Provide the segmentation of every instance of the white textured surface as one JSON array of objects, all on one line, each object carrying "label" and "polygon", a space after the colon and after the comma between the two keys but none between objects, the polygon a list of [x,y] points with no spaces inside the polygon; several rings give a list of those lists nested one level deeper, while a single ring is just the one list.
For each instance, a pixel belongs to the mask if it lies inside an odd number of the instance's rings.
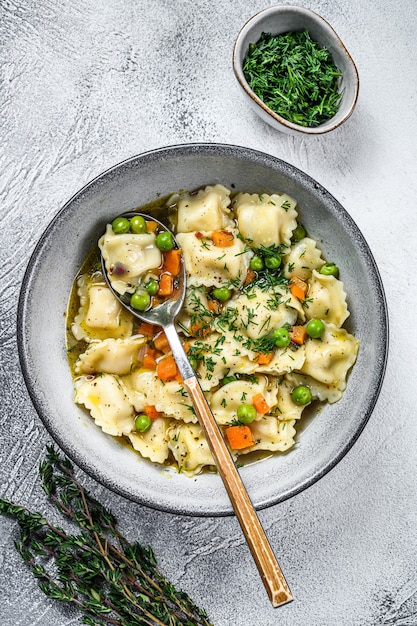
[{"label": "white textured surface", "polygon": [[[377,406],[363,434],[344,460],[317,484],[295,498],[259,514],[295,597],[294,602],[276,610],[270,607],[236,520],[187,518],[158,513],[126,501],[86,478],[87,485],[114,510],[128,536],[153,545],[163,571],[207,610],[215,626],[375,626],[415,626],[417,622],[417,425],[415,407],[417,332],[415,282],[416,183],[417,155],[416,8],[413,0],[396,3],[358,0],[298,2],[322,14],[334,27],[355,59],[361,79],[359,102],[352,118],[330,136],[302,139],[276,134],[246,107],[233,76],[231,58],[233,39],[245,20],[269,3],[255,1],[117,0],[2,0],[0,7],[0,101],[1,335],[0,370],[2,389],[0,465],[1,495],[42,510],[44,503],[36,472],[48,437],[28,398],[19,368],[15,335],[15,320],[19,285],[31,251],[53,215],[84,183],[118,161],[148,149],[190,141],[217,141],[253,147],[278,156],[311,174],[346,207],[366,237],[381,271],[390,310],[391,346],[386,377]],[[17,531],[12,521],[1,519],[0,524],[0,623],[4,626],[65,626],[80,623],[76,614],[44,597],[12,546]]]}]

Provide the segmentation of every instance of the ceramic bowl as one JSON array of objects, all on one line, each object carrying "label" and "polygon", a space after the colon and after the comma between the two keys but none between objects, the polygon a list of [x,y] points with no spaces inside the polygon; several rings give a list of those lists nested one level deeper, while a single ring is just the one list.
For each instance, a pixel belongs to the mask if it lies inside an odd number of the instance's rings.
[{"label": "ceramic bowl", "polygon": [[[233,67],[236,78],[247,101],[254,111],[265,121],[277,130],[292,135],[304,136],[309,135],[319,135],[333,130],[338,127],[350,117],[356,105],[359,88],[359,77],[355,64],[346,48],[330,24],[318,14],[306,8],[295,6],[285,5],[268,8],[253,16],[243,27],[239,33],[234,46],[233,55]],[[257,43],[263,32],[275,36],[286,32],[299,31],[306,29],[310,34],[312,39],[329,50],[337,67],[341,70],[342,74],[339,85],[339,91],[343,93],[339,108],[335,116],[317,127],[305,127],[292,123],[271,110],[251,89],[243,73],[243,64],[248,53],[249,45]]]},{"label": "ceramic bowl", "polygon": [[343,268],[343,280],[351,314],[345,327],[361,341],[358,359],[350,375],[346,392],[338,403],[325,405],[321,411],[301,427],[295,446],[290,451],[242,468],[240,472],[255,507],[260,509],[294,496],[326,474],[344,455],[362,431],[374,407],[383,379],[387,347],[387,320],[384,294],[378,271],[366,241],[347,212],[321,185],[291,165],[275,157],[246,148],[219,144],[189,144],[159,149],[134,157],[108,170],[88,184],[60,210],[42,236],[30,259],[21,289],[18,318],[18,342],[22,370],[32,401],[47,430],[70,459],[98,481],[127,498],[154,508],[180,514],[217,516],[232,514],[232,509],[220,476],[208,473],[191,478],[171,472],[142,459],[115,439],[105,434],[82,409],[73,403],[73,387],[65,346],[65,313],[72,282],[86,255],[104,231],[106,223],[122,212],[142,205],[180,189],[192,190],[208,184],[222,183],[230,188],[254,193],[280,191],[288,193],[298,201],[301,221],[327,257]]}]

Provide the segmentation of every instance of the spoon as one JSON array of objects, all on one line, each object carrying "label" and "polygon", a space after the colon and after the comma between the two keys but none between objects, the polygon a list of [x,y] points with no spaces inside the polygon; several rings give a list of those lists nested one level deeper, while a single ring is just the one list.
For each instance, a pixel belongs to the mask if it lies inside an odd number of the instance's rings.
[{"label": "spoon", "polygon": [[[219,473],[222,479],[272,605],[276,607],[290,602],[293,598],[244,485],[192,367],[191,366],[175,327],[175,320],[183,305],[185,294],[186,277],[184,264],[182,261],[178,287],[173,295],[162,303],[145,311],[139,311],[130,305],[130,294],[121,295],[113,288],[107,272],[104,259],[102,254],[101,259],[104,276],[110,289],[117,299],[135,316],[141,320],[162,327],[164,331],[186,388],[213,456]],[[128,212],[119,217],[128,217],[140,216],[149,221],[150,216],[136,212]],[[167,227],[152,216],[152,221],[157,223],[160,229],[167,231]]]}]

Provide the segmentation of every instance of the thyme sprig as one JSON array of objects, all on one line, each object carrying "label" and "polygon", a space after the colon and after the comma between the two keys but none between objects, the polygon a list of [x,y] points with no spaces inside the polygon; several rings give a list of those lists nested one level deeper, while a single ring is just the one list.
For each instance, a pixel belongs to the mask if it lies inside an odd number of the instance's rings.
[{"label": "thyme sprig", "polygon": [[338,83],[341,73],[335,65],[330,52],[312,39],[307,30],[290,32],[275,36],[263,32],[257,44],[250,44],[248,54],[244,62],[243,71],[250,87],[267,106],[286,119],[296,124],[306,127],[315,127],[334,116],[338,109],[340,100],[342,95],[339,91]]},{"label": "thyme sprig", "polygon": [[152,549],[128,541],[119,530],[115,516],[89,493],[76,478],[70,461],[56,452],[53,446],[48,446],[45,459],[40,465],[40,474],[44,491],[60,512],[79,527],[80,531],[77,535],[68,534],[63,528],[51,524],[43,515],[4,499],[0,499],[0,514],[8,515],[17,521],[21,529],[20,540],[15,542],[15,546],[39,582],[40,589],[50,598],[71,604],[83,612],[82,623],[91,626],[107,625],[118,626],[212,626],[204,610],[198,608],[186,593],[177,590],[160,572]]}]

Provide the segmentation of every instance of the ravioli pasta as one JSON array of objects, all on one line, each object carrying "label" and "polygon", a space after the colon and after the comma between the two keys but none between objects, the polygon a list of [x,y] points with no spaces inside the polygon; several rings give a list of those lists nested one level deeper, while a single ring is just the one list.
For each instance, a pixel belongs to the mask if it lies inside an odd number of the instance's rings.
[{"label": "ravioli pasta", "polygon": [[[326,260],[316,241],[302,227],[296,200],[283,193],[234,193],[217,183],[192,192],[177,193],[159,203],[154,209],[165,214],[179,245],[187,276],[187,290],[183,308],[176,321],[182,342],[234,459],[288,452],[297,440],[297,427],[306,406],[313,402],[337,403],[342,397],[359,350],[359,341],[342,326],[349,315],[346,293],[337,267]],[[89,259],[76,277],[70,301],[67,338],[74,383],[74,401],[87,410],[98,427],[111,436],[121,438],[137,454],[153,463],[169,466],[188,476],[214,469],[214,461],[181,377],[175,368],[162,375],[162,364],[171,357],[169,346],[161,329],[142,324],[120,305],[108,287],[97,264]],[[152,232],[140,235],[139,245],[133,234],[116,235],[109,224],[100,242],[107,265],[122,262],[129,270],[129,283],[117,276],[119,293],[132,291],[147,271],[156,276],[164,269]],[[146,416],[149,423],[144,431],[138,428],[138,416]]]}]

